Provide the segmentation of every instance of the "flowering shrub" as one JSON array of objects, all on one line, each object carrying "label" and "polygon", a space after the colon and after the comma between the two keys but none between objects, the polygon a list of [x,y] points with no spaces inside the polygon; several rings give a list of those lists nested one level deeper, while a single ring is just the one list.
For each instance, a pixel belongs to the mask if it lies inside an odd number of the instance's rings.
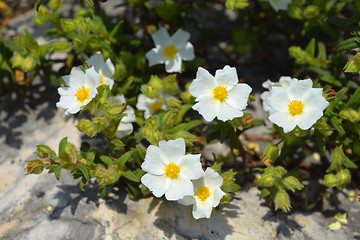
[{"label": "flowering shrub", "polygon": [[[170,0],[152,1],[134,0],[126,2],[127,8],[138,12],[137,21],[130,21],[125,17],[111,21],[97,1],[85,0],[93,9],[84,8],[77,11],[72,18],[63,18],[60,12],[62,0],[50,0],[47,4],[39,0],[36,9],[35,23],[40,26],[50,21],[53,26],[47,34],[58,39],[40,46],[27,31],[5,44],[1,42],[1,67],[16,83],[25,84],[10,66],[21,75],[26,73],[31,79],[41,71],[58,87],[59,99],[57,107],[65,109],[65,114],[88,113],[76,124],[79,130],[90,137],[105,136],[103,151],[96,150],[84,142],[78,150],[65,138],[61,140],[57,154],[45,145],[38,145],[35,153],[39,158],[28,162],[26,174],[40,174],[45,168],[59,180],[62,169],[70,171],[74,178],[80,178],[81,190],[90,178],[95,178],[100,186],[100,195],[105,198],[114,185],[119,185],[133,198],[152,195],[192,206],[194,219],[209,218],[217,205],[228,202],[241,187],[253,183],[261,189],[260,198],[268,198],[270,207],[287,212],[291,210],[293,199],[305,198],[297,192],[309,188],[302,180],[311,177],[318,179],[324,186],[342,189],[349,186],[353,178],[359,178],[358,163],[360,156],[360,92],[358,76],[360,69],[358,50],[360,46],[358,21],[360,6],[357,2],[341,0],[327,1],[273,1],[221,0],[203,1],[178,1]],[[288,47],[288,55],[295,61],[286,63],[289,69],[277,72],[277,77],[270,76],[263,79],[263,87],[268,89],[257,99],[252,79],[239,79],[236,67],[239,62],[231,56],[250,54],[270,54],[271,46],[260,42],[269,40],[265,34],[295,45]],[[222,49],[229,62],[221,61],[221,68],[210,67],[212,61],[201,42],[211,38],[202,22],[187,11],[198,8],[205,12],[211,4],[223,4],[227,7],[243,16],[242,26],[230,26],[233,38],[227,47]],[[246,136],[249,129],[264,125],[273,123],[266,148],[259,150],[247,148],[240,136]],[[203,147],[212,142],[221,142],[230,146],[230,154],[224,157],[214,156],[214,161],[204,158]],[[247,109],[248,104],[261,99],[268,118],[256,119]],[[313,166],[304,167],[301,163],[305,155],[319,156],[322,167],[312,174]],[[61,71],[54,71],[51,67],[55,62],[48,56],[60,52],[66,53]],[[201,40],[191,37],[191,29],[196,29]],[[345,50],[356,54],[349,61]],[[215,69],[215,75],[210,74]]]}]

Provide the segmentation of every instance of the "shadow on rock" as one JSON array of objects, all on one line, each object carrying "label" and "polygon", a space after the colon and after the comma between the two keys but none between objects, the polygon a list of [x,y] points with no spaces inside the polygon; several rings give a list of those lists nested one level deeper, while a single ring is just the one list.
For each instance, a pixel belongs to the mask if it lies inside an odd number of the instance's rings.
[{"label": "shadow on rock", "polygon": [[53,206],[55,210],[48,216],[52,220],[60,218],[64,211],[70,208],[71,215],[75,215],[77,209],[80,203],[89,205],[89,207],[81,209],[85,213],[91,211],[94,204],[97,208],[99,205],[99,198],[98,194],[99,188],[97,184],[88,184],[84,187],[85,191],[83,192],[80,190],[78,185],[65,185],[59,186],[60,190],[59,192],[55,194],[54,198],[58,199],[58,203],[57,206]]},{"label": "shadow on rock", "polygon": [[165,237],[170,238],[174,236],[181,236],[187,239],[216,239],[218,240],[225,239],[227,235],[231,235],[233,231],[233,227],[229,224],[228,219],[230,217],[236,218],[237,214],[235,210],[236,206],[229,204],[214,211],[212,218],[208,219],[205,218],[197,220],[193,218],[192,211],[192,206],[184,206],[175,202],[171,202],[154,198],[149,207],[149,213],[157,207],[157,211],[155,215],[157,218],[154,223],[155,226],[163,231]]},{"label": "shadow on rock", "polygon": [[295,221],[289,218],[292,213],[283,213],[281,212],[279,213],[270,211],[261,218],[265,221],[269,221],[278,223],[278,225],[276,228],[276,232],[278,237],[282,236],[283,237],[287,238],[291,238],[293,234],[293,232],[297,231],[301,231],[302,227]]}]

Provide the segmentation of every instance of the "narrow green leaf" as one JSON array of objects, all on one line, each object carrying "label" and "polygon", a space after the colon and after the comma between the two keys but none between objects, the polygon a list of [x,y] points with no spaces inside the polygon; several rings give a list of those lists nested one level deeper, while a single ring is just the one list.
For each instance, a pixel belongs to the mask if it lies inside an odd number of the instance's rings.
[{"label": "narrow green leaf", "polygon": [[100,157],[100,158],[102,161],[104,163],[108,166],[112,165],[113,163],[114,165],[114,159],[113,161],[110,157],[103,155],[101,156]]},{"label": "narrow green leaf", "polygon": [[331,118],[330,121],[332,125],[335,129],[336,130],[337,130],[340,135],[344,135],[345,134],[345,130],[344,129],[341,125],[341,120],[334,116],[334,117]]},{"label": "narrow green leaf", "polygon": [[331,116],[333,112],[333,111],[336,107],[342,100],[343,97],[348,90],[348,88],[344,88],[340,90],[336,95],[336,97],[334,101],[330,103],[325,112],[326,115]]},{"label": "narrow green leaf", "polygon": [[89,180],[89,172],[85,164],[83,163],[79,163],[77,164],[76,165],[76,166],[83,174],[86,180]]},{"label": "narrow green leaf", "polygon": [[128,170],[129,171],[122,172],[122,176],[129,180],[130,180],[134,182],[140,182],[140,178],[135,174],[132,171]]},{"label": "narrow green leaf", "polygon": [[351,96],[345,106],[347,107],[351,107],[353,105],[355,107],[357,107],[359,105],[360,99],[360,88],[357,88],[356,90]]},{"label": "narrow green leaf", "polygon": [[60,165],[54,168],[54,173],[57,180],[61,179],[60,178],[60,174],[63,167],[63,165]]},{"label": "narrow green leaf", "polygon": [[345,40],[337,45],[337,49],[338,51],[351,50],[359,47],[360,45],[360,37],[354,37]]},{"label": "narrow green leaf", "polygon": [[92,9],[94,9],[94,4],[93,0],[85,0]]},{"label": "narrow green leaf", "polygon": [[260,195],[259,196],[260,200],[261,199],[269,195],[270,193],[270,192],[267,188],[263,188],[261,191]]},{"label": "narrow green leaf", "polygon": [[38,0],[35,6],[36,11],[38,11],[39,8],[44,1],[45,0]]},{"label": "narrow green leaf", "polygon": [[125,166],[125,165],[129,160],[131,157],[133,153],[131,149],[130,151],[129,151],[124,154],[113,163],[117,165],[121,168],[119,169],[123,170]]},{"label": "narrow green leaf", "polygon": [[356,169],[357,167],[357,165],[352,161],[348,158],[346,156],[344,163],[343,161],[343,165],[347,168]]}]

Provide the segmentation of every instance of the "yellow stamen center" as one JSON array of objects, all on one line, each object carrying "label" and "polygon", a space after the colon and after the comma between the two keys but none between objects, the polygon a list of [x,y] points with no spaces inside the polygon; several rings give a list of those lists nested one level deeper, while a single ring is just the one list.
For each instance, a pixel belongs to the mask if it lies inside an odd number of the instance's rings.
[{"label": "yellow stamen center", "polygon": [[295,100],[291,102],[290,102],[288,106],[289,111],[291,116],[302,115],[303,113],[303,109],[305,105],[300,101],[299,100]]},{"label": "yellow stamen center", "polygon": [[172,162],[164,168],[165,170],[166,177],[173,179],[177,179],[180,172],[181,168]]},{"label": "yellow stamen center", "polygon": [[163,105],[163,103],[161,102],[155,102],[155,103],[151,105],[151,109],[153,113],[154,113],[161,109]]},{"label": "yellow stamen center", "polygon": [[104,75],[102,74],[100,74],[101,80],[100,85],[104,84]]},{"label": "yellow stamen center", "polygon": [[86,88],[83,86],[81,86],[77,91],[75,95],[82,104],[84,104],[84,102],[90,98],[90,88]]},{"label": "yellow stamen center", "polygon": [[219,100],[217,101],[223,102],[228,96],[229,95],[225,87],[221,86],[219,86],[213,89],[213,96],[214,100]]},{"label": "yellow stamen center", "polygon": [[202,203],[209,197],[210,197],[211,194],[209,188],[207,187],[202,186],[204,187],[199,187],[196,194],[198,198],[199,197],[201,199]]},{"label": "yellow stamen center", "polygon": [[164,48],[164,54],[165,56],[170,58],[174,58],[177,52],[177,50],[174,46],[170,44],[169,46],[168,44],[168,46]]}]

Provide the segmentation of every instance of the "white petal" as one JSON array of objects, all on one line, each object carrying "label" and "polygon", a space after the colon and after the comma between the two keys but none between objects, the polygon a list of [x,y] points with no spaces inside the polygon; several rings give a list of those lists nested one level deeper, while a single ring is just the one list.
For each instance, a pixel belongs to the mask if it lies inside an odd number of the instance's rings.
[{"label": "white petal", "polygon": [[181,67],[182,61],[181,57],[179,53],[177,53],[174,58],[167,58],[165,61],[165,68],[166,72],[170,73],[175,72],[181,72]]},{"label": "white petal", "polygon": [[141,168],[145,171],[150,173],[154,175],[161,175],[165,174],[165,169],[164,169],[167,164],[170,164],[167,162],[163,162],[160,155],[160,151],[159,148],[153,145],[151,145],[147,148],[146,152],[145,159],[141,166]]},{"label": "white petal", "polygon": [[62,76],[63,79],[65,83],[69,85],[70,75],[69,75]]},{"label": "white petal", "polygon": [[100,68],[103,66],[104,62],[104,58],[102,54],[98,53],[96,54],[91,56],[86,62],[89,66],[90,68],[90,66],[94,66],[96,72],[99,72]]},{"label": "white petal", "polygon": [[96,89],[100,84],[101,82],[101,78],[99,74],[95,71],[94,67],[87,69],[85,73],[86,79],[84,86],[92,89]]},{"label": "white petal", "polygon": [[312,88],[312,81],[309,79],[304,79],[306,80],[292,81],[291,83],[287,89],[288,91],[289,100],[291,101],[296,100],[301,100],[306,93]]},{"label": "white petal", "polygon": [[120,139],[129,135],[133,132],[133,125],[130,123],[124,123],[121,121],[118,126],[117,130],[115,134],[116,137]]},{"label": "white petal", "polygon": [[217,110],[214,106],[214,100],[210,98],[207,96],[203,97],[199,97],[196,99],[200,101],[199,102],[195,104],[192,108],[200,113],[205,120],[209,122],[213,120],[217,115]]},{"label": "white petal", "polygon": [[115,71],[115,68],[112,62],[111,61],[110,57],[109,59],[106,60],[106,61],[101,67],[99,71],[99,73],[104,74],[102,75],[108,78],[110,78],[114,75]]},{"label": "white petal", "polygon": [[154,42],[156,47],[160,46],[165,47],[169,45],[170,43],[170,37],[166,29],[162,27],[158,30],[158,31],[152,34],[151,36]]},{"label": "white petal", "polygon": [[178,29],[171,37],[171,41],[172,45],[176,47],[177,48],[185,46],[186,42],[190,39],[190,34],[188,32],[181,30],[183,29]]},{"label": "white petal", "polygon": [[297,124],[296,118],[292,117],[291,116],[289,113],[279,112],[275,112],[269,116],[269,120],[279,126],[282,127],[285,133],[289,132],[293,130]]},{"label": "white petal", "polygon": [[316,123],[316,121],[320,119],[322,117],[323,113],[323,111],[318,108],[306,107],[305,105],[304,109],[303,114],[300,116],[297,124],[301,129],[305,130],[310,129],[312,125]]},{"label": "white petal", "polygon": [[189,91],[192,96],[197,97],[198,97],[202,95],[212,94],[213,89],[217,87],[217,84],[215,79],[208,71],[201,67],[199,67],[197,71],[196,77],[191,84],[189,88]]},{"label": "white petal", "polygon": [[211,196],[208,198],[211,198],[211,205],[214,207],[218,206],[220,202],[220,201],[223,197],[224,196],[226,195],[225,192],[224,192],[219,188],[214,188],[216,189],[212,189]]},{"label": "white petal", "polygon": [[216,102],[214,106],[217,112],[217,118],[220,120],[224,121],[231,120],[234,118],[243,116],[243,112],[230,106],[225,102],[216,101]]},{"label": "white petal", "polygon": [[126,101],[124,95],[117,95],[115,96],[111,96],[107,98],[107,99],[111,105],[121,104],[126,103]]},{"label": "white petal", "polygon": [[80,68],[76,67],[73,67],[70,73],[69,78],[69,87],[74,90],[78,89],[84,85],[86,81],[85,79],[86,79],[84,72]]},{"label": "white petal", "polygon": [[166,191],[168,191],[171,185],[171,180],[163,175],[159,176],[152,175],[148,173],[143,176],[142,175],[141,181],[145,186],[149,188],[150,191],[152,191],[153,195],[157,197],[159,197],[163,196]]},{"label": "white petal", "polygon": [[66,112],[72,114],[74,114],[78,112],[83,108],[81,107],[80,107],[76,104],[73,105],[69,107],[68,107]]},{"label": "white petal", "polygon": [[122,118],[121,122],[126,123],[136,122],[136,118],[134,110],[131,106],[127,106],[127,108],[124,113],[128,114]]},{"label": "white petal", "polygon": [[182,47],[177,48],[177,50],[180,55],[182,59],[182,60],[189,61],[193,60],[195,57],[194,53],[194,49],[193,45],[189,42],[187,44]]},{"label": "white petal", "polygon": [[250,92],[252,91],[252,88],[248,85],[244,83],[240,83],[242,84],[238,84],[229,91],[228,94],[229,94],[225,101],[228,105],[234,108],[239,110],[243,110],[246,108]]},{"label": "white petal", "polygon": [[274,84],[273,82],[268,79],[268,80],[262,83],[262,87],[270,90]]},{"label": "white petal", "polygon": [[327,107],[328,107],[329,103],[322,95],[323,91],[322,88],[311,88],[303,98],[302,101],[306,106],[309,106],[323,110]]},{"label": "white petal", "polygon": [[167,165],[171,163],[172,162],[176,164],[177,165],[179,165],[181,161],[185,154],[185,142],[183,138],[178,138],[178,139],[166,141],[163,140],[159,142],[160,156],[163,162]]},{"label": "white petal", "polygon": [[174,201],[179,200],[183,198],[188,195],[194,195],[194,191],[192,182],[190,180],[179,175],[179,176],[176,180],[172,180],[171,183],[171,185],[165,194],[165,198],[170,201]]},{"label": "white petal", "polygon": [[279,87],[275,87],[275,85],[272,89],[271,95],[270,97],[266,99],[266,103],[270,106],[271,110],[277,112],[288,112],[288,104],[290,103],[287,90],[286,88]]},{"label": "white petal", "polygon": [[293,80],[291,77],[287,76],[281,76],[279,80],[280,86],[285,88],[289,87],[289,86]]},{"label": "white petal", "polygon": [[103,79],[103,84],[108,85],[110,89],[111,90],[114,84],[114,80],[113,80],[110,78],[104,76]]},{"label": "white petal", "polygon": [[204,175],[204,185],[212,189],[219,188],[221,187],[223,183],[223,179],[216,171],[211,168],[208,167],[205,172]]},{"label": "white petal", "polygon": [[186,206],[193,205],[195,202],[195,198],[192,196],[185,196],[185,197],[179,200],[178,199],[178,203],[179,203]]},{"label": "white petal", "polygon": [[148,58],[149,64],[148,66],[150,67],[157,64],[161,64],[165,62],[166,57],[163,55],[163,51],[162,48],[158,47],[159,48],[154,48],[147,52],[146,55],[147,60]]},{"label": "white petal", "polygon": [[215,78],[218,84],[219,85],[225,87],[229,92],[238,82],[238,78],[237,74],[236,69],[235,67],[231,67],[227,65],[222,69],[217,70],[215,74]]},{"label": "white petal", "polygon": [[56,106],[59,107],[64,108],[66,109],[70,107],[70,106],[77,105],[78,100],[77,100],[76,96],[72,95],[66,95],[68,96],[63,95],[62,97],[61,95],[59,102],[56,103]]},{"label": "white petal", "polygon": [[194,204],[192,213],[195,219],[204,218],[210,218],[211,214],[213,208],[209,201],[206,201],[202,204],[200,199],[198,198],[196,198],[196,204]]},{"label": "white petal", "polygon": [[201,178],[204,174],[200,160],[200,158],[201,154],[195,154],[197,155],[190,154],[186,154],[188,155],[183,156],[181,162],[180,164],[179,162],[179,167],[181,167],[181,169],[180,174],[191,180]]}]

